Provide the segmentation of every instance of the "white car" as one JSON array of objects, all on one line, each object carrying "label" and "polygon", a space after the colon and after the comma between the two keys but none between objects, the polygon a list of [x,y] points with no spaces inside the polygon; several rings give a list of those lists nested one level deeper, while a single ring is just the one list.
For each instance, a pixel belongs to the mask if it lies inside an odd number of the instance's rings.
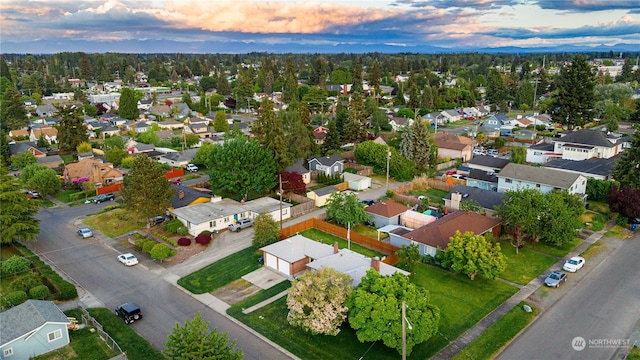
[{"label": "white car", "polygon": [[185,169],[188,171],[193,172],[198,172],[199,169],[198,168],[195,164],[190,163],[188,164],[187,164]]},{"label": "white car", "polygon": [[132,266],[138,264],[138,260],[133,254],[129,253],[125,254],[122,254],[118,256],[118,260],[122,263],[127,266]]},{"label": "white car", "polygon": [[563,270],[570,272],[575,272],[583,267],[585,263],[585,259],[581,257],[577,256],[575,256],[566,261],[564,265],[563,266]]}]

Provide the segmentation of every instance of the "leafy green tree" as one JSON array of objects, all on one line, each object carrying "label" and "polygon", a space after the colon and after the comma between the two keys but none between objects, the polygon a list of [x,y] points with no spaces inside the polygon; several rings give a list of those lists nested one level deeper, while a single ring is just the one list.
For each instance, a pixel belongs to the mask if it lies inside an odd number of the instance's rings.
[{"label": "leafy green tree", "polygon": [[487,241],[484,236],[475,234],[471,232],[460,233],[460,231],[456,231],[455,235],[451,238],[449,243],[443,254],[441,263],[444,268],[451,269],[453,272],[465,274],[472,280],[479,274],[483,277],[489,279],[494,279],[506,269],[506,260],[500,249],[500,244]]},{"label": "leafy green tree", "polygon": [[584,212],[584,204],[578,197],[565,191],[556,191],[545,194],[545,198],[547,202],[547,207],[541,221],[543,222],[544,230],[543,240],[555,246],[560,246],[573,240],[577,237],[578,233],[577,229],[581,227],[581,222],[578,217]]},{"label": "leafy green tree", "polygon": [[118,111],[119,112],[119,116],[125,119],[133,120],[139,118],[139,111],[137,105],[137,101],[135,97],[134,90],[130,88],[122,88],[121,93]]},{"label": "leafy green tree", "polygon": [[11,156],[9,144],[9,140],[8,133],[6,130],[0,128],[0,165],[5,166],[9,163]]},{"label": "leafy green tree", "polygon": [[155,131],[151,129],[147,129],[147,131],[138,134],[137,137],[137,141],[147,144],[152,144],[157,145],[160,141],[159,137]]},{"label": "leafy green tree", "polygon": [[497,215],[502,219],[511,240],[511,244],[516,250],[517,255],[519,250],[526,242],[536,243],[543,236],[544,230],[544,225],[540,220],[542,213],[546,207],[546,203],[543,194],[536,189],[523,189],[516,191],[510,191],[506,193],[507,198],[496,210]]},{"label": "leafy green tree", "polygon": [[35,217],[38,212],[38,207],[37,203],[28,199],[26,195],[20,191],[20,185],[18,179],[13,176],[9,175],[7,169],[2,165],[0,165],[0,205],[0,244],[10,244],[17,240],[23,240],[27,241],[36,240],[39,233],[39,225],[40,221]]},{"label": "leafy green tree", "polygon": [[[406,354],[410,355],[414,346],[427,340],[437,333],[440,316],[440,310],[431,303],[429,293],[425,288],[417,286],[411,282],[407,276],[397,273],[390,276],[382,276],[374,270],[370,269],[359,285],[353,292],[345,304],[348,309],[348,320],[351,327],[355,330],[358,340],[362,342],[382,341],[385,346],[395,349],[402,354],[402,322],[406,321],[412,325],[413,330],[406,332]],[[402,318],[402,302],[406,302],[406,320]]]},{"label": "leafy green tree", "polygon": [[270,214],[265,212],[266,213],[260,213],[254,220],[253,227],[254,231],[253,244],[254,247],[259,248],[272,244],[276,242],[280,239],[279,224],[273,218]]},{"label": "leafy green tree", "polygon": [[11,162],[14,167],[19,169],[23,169],[28,166],[37,163],[37,159],[31,152],[27,151],[25,151],[11,158]]},{"label": "leafy green tree", "polygon": [[203,165],[207,167],[208,167],[208,160],[211,152],[214,146],[214,144],[213,143],[205,142],[196,150],[196,153],[194,158],[192,162],[197,165]]},{"label": "leafy green tree", "polygon": [[595,75],[591,72],[591,67],[584,56],[580,55],[576,55],[571,64],[562,68],[557,82],[557,93],[554,97],[554,106],[553,115],[555,120],[571,129],[577,126],[581,126],[593,120],[592,110],[594,103],[594,97]]},{"label": "leafy green tree", "polygon": [[175,360],[225,359],[226,360],[240,360],[244,358],[244,354],[241,348],[237,347],[236,340],[229,342],[227,333],[218,332],[217,327],[209,333],[209,322],[203,320],[199,312],[197,312],[192,320],[186,320],[183,327],[177,322],[165,343],[165,348],[162,352],[167,358]]},{"label": "leafy green tree", "polygon": [[145,219],[151,218],[158,215],[164,214],[166,210],[170,206],[174,191],[170,184],[164,176],[164,171],[159,163],[143,154],[134,158],[132,163],[130,172],[124,177],[124,185],[121,190],[121,201],[127,209],[141,216]]},{"label": "leafy green tree", "polygon": [[224,132],[228,131],[229,127],[229,125],[227,121],[225,112],[219,109],[216,113],[213,126],[214,127],[214,131],[219,132]]},{"label": "leafy green tree", "polygon": [[208,164],[210,171],[210,181],[212,188],[241,195],[245,200],[249,193],[263,193],[274,188],[276,184],[276,169],[274,160],[269,150],[261,147],[257,141],[240,137],[225,140],[224,145],[215,145],[211,152]]},{"label": "leafy green tree", "polygon": [[103,145],[104,145],[104,149],[107,150],[114,148],[123,149],[123,151],[125,147],[125,143],[122,137],[118,136],[113,136],[105,138]]},{"label": "leafy green tree", "polygon": [[613,181],[607,180],[603,180],[592,178],[588,178],[586,188],[587,199],[594,201],[605,201],[607,196],[610,192],[613,186],[619,184]]},{"label": "leafy green tree", "polygon": [[374,131],[377,135],[381,131],[389,131],[393,128],[389,122],[389,118],[384,110],[376,110],[371,117],[371,125],[374,129]]},{"label": "leafy green tree", "polygon": [[341,192],[336,192],[331,194],[327,202],[327,218],[335,220],[338,224],[354,226],[364,222],[369,219],[369,218],[364,209],[364,205],[360,203],[357,195],[352,193],[348,194]]},{"label": "leafy green tree", "polygon": [[398,260],[397,266],[402,269],[408,271],[412,272],[416,264],[420,263],[422,256],[420,253],[418,244],[413,243],[409,246],[403,245],[401,249],[397,250],[396,253]]},{"label": "leafy green tree", "polygon": [[26,188],[37,191],[43,196],[54,194],[61,188],[61,183],[56,172],[53,170],[43,165],[31,164],[24,168],[20,176],[20,180]]},{"label": "leafy green tree", "polygon": [[307,272],[292,282],[287,298],[288,313],[287,318],[290,325],[302,327],[306,331],[314,335],[321,334],[335,336],[340,332],[340,327],[345,319],[348,309],[343,305],[352,292],[350,276],[328,267],[324,267],[314,271]]},{"label": "leafy green tree", "polygon": [[470,211],[483,215],[485,214],[485,211],[483,207],[476,201],[472,199],[470,200],[464,201],[460,203],[459,208],[461,210],[466,211]]},{"label": "leafy green tree", "polygon": [[347,120],[344,126],[343,141],[350,142],[357,144],[366,140],[367,132],[365,125],[366,115],[364,108],[364,101],[360,92],[354,92],[352,95],[348,108],[348,115]]},{"label": "leafy green tree", "polygon": [[634,188],[640,188],[640,126],[636,125],[634,127],[636,131],[634,133],[631,140],[631,147],[623,152],[622,153],[620,159],[615,163],[614,170],[612,173],[613,178],[621,184],[621,186],[628,186]]},{"label": "leafy green tree", "polygon": [[288,156],[288,151],[285,142],[285,136],[282,121],[276,115],[273,108],[273,102],[268,98],[263,100],[259,109],[258,117],[251,127],[251,131],[257,141],[265,148],[269,150],[275,162],[276,168],[279,172],[284,169],[292,163]]},{"label": "leafy green tree", "polygon": [[525,164],[526,160],[526,147],[522,146],[512,146],[510,147],[511,151],[511,161],[512,163],[521,164]]},{"label": "leafy green tree", "polygon": [[128,152],[120,148],[115,147],[108,149],[105,153],[105,160],[111,163],[115,166],[117,167],[121,165],[122,164],[122,160],[128,156]]},{"label": "leafy green tree", "polygon": [[60,151],[65,152],[71,152],[75,151],[78,145],[88,140],[87,130],[84,124],[80,111],[80,109],[70,105],[55,105],[56,109],[56,116],[60,119],[57,126],[59,147]]},{"label": "leafy green tree", "polygon": [[27,112],[19,92],[13,88],[8,88],[4,93],[0,101],[0,128],[7,130],[16,130],[28,125],[28,121]]}]

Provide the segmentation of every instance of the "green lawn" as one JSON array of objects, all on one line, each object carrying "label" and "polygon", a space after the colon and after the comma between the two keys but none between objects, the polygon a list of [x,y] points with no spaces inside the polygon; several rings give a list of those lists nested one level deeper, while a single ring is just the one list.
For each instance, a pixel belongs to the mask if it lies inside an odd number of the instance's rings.
[{"label": "green lawn", "polygon": [[[493,281],[477,278],[473,282],[464,276],[454,274],[419,263],[411,277],[412,281],[418,285],[429,289],[432,302],[441,309],[440,331],[438,335],[426,342],[415,346],[408,359],[425,359],[432,356],[516,292],[517,288],[499,281]],[[354,332],[346,322],[337,336],[312,335],[289,325],[286,320],[287,313],[286,296],[247,315],[241,313],[241,308],[250,306],[250,304],[240,303],[230,309],[228,313],[303,359],[356,359],[362,357],[366,359],[382,359],[396,358],[400,356],[396,350],[388,348],[380,342],[372,343],[359,343]]]},{"label": "green lawn", "polygon": [[[539,242],[534,245],[528,244],[525,245],[525,249],[532,249],[536,251],[545,253],[550,255],[559,257],[560,258],[565,256],[572,250],[583,242],[583,240],[577,237],[573,239],[573,240],[558,247],[544,242]],[[506,244],[506,246],[513,247],[507,244]]]},{"label": "green lawn", "polygon": [[[372,226],[367,226],[363,224],[359,224],[351,228],[352,231],[371,238],[374,239],[378,239],[378,232],[376,228]],[[388,238],[388,234],[386,233],[379,233],[380,239],[383,239]]]},{"label": "green lawn", "polygon": [[532,307],[533,311],[529,314],[522,309],[526,302],[521,302],[493,324],[479,337],[452,358],[455,360],[471,360],[492,359],[494,355],[534,319],[538,312],[538,309]]},{"label": "green lawn", "polygon": [[69,203],[73,201],[77,201],[81,199],[85,199],[90,197],[85,196],[84,192],[81,191],[76,189],[70,189],[72,190],[68,190],[60,191],[53,195],[53,197],[60,201],[64,203]]},{"label": "green lawn", "polygon": [[412,191],[409,193],[416,196],[420,196],[423,195],[428,196],[430,203],[435,204],[444,204],[443,199],[448,193],[448,191],[438,189],[434,188],[428,188],[430,189],[419,191]]},{"label": "green lawn", "polygon": [[122,208],[117,208],[89,217],[83,221],[86,225],[101,232],[107,236],[114,238],[128,233],[146,226],[146,221]]},{"label": "green lawn", "polygon": [[502,253],[505,255],[507,266],[506,270],[500,275],[500,278],[511,281],[518,284],[525,285],[527,284],[557,261],[555,258],[521,248],[518,255],[516,255],[514,247],[507,243],[501,242],[500,244]]},{"label": "green lawn", "polygon": [[[337,241],[340,249],[348,247],[348,242],[347,240],[319,230],[314,228],[300,232],[300,234],[310,239],[321,242],[325,244],[332,245]],[[370,249],[364,247],[352,241],[349,248],[355,252],[359,253],[368,257],[375,257],[373,256],[383,257],[387,254],[380,253]]]},{"label": "green lawn", "polygon": [[178,280],[178,284],[191,292],[195,294],[201,294],[213,291],[236,280],[249,273],[260,268],[259,257],[263,254],[253,246],[228,256],[212,264],[186,276]]}]

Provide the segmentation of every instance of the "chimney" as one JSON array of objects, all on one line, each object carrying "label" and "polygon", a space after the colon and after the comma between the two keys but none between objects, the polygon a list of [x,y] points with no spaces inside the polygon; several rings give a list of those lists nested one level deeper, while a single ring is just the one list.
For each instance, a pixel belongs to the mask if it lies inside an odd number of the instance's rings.
[{"label": "chimney", "polygon": [[462,194],[460,192],[456,192],[451,194],[451,208],[457,210],[459,210],[460,207],[460,203],[462,198]]},{"label": "chimney", "polygon": [[185,195],[183,190],[180,190],[178,196],[179,194],[179,199],[183,199]]},{"label": "chimney", "polygon": [[340,251],[339,250],[338,242],[334,242],[333,247],[334,254],[336,254]]},{"label": "chimney", "polygon": [[380,271],[380,261],[379,257],[376,256],[371,258],[371,267],[379,273]]}]

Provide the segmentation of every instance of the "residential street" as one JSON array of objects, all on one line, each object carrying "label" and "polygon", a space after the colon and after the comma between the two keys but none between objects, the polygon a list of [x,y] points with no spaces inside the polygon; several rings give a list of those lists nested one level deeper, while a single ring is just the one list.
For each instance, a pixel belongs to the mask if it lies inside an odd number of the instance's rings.
[{"label": "residential street", "polygon": [[[548,293],[542,297],[542,305],[545,309],[541,316],[537,319],[496,358],[505,360],[518,359],[538,359],[542,360],[559,359],[611,359],[624,350],[618,344],[626,345],[635,326],[640,317],[640,269],[637,265],[637,259],[640,252],[640,234],[636,233],[634,238],[625,240],[606,238],[601,240],[611,252],[598,264],[587,263],[585,268],[579,271],[587,274],[569,274],[569,281],[559,289],[545,289]],[[581,344],[573,342],[576,337],[583,337],[585,346],[581,351],[576,350],[571,346]]]}]

